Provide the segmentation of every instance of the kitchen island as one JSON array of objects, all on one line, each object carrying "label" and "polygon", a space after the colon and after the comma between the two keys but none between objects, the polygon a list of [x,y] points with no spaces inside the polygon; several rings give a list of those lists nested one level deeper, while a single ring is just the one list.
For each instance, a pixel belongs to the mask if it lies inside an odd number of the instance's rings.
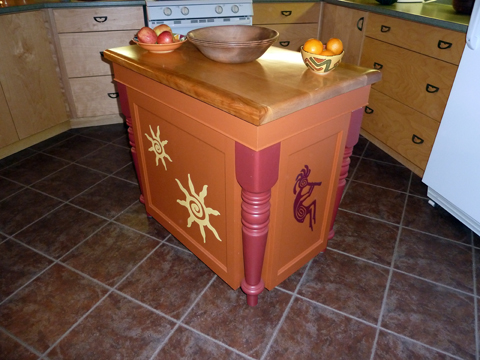
[{"label": "kitchen island", "polygon": [[131,138],[147,213],[151,215],[234,289],[240,286],[247,295],[247,303],[254,306],[264,288],[272,289],[326,248],[348,169],[349,155],[358,135],[363,107],[367,104],[371,84],[381,79],[379,71],[343,64],[327,75],[316,75],[306,68],[299,53],[272,47],[257,61],[244,64],[222,64],[207,59],[189,42],[170,54],[152,54],[135,45],[106,50],[103,55],[113,63],[115,79],[120,85],[124,113],[132,127]]}]

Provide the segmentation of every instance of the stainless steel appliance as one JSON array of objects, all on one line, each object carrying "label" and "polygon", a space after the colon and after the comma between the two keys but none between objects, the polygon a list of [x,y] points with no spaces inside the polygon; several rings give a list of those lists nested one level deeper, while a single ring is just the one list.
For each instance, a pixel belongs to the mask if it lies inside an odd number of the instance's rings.
[{"label": "stainless steel appliance", "polygon": [[166,24],[171,27],[173,32],[185,35],[190,31],[199,28],[210,26],[233,25],[252,25],[253,9],[252,0],[165,0],[147,0],[146,3],[148,26],[152,28],[160,24]]}]

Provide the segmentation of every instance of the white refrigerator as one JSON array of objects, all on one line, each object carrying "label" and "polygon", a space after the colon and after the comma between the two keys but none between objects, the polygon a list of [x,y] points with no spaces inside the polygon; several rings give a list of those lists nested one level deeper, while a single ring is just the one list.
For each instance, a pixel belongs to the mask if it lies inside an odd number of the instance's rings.
[{"label": "white refrigerator", "polygon": [[447,104],[431,154],[424,174],[423,181],[428,187],[428,197],[456,217],[476,233],[480,235],[480,0],[476,0],[467,32],[466,42],[467,41]]}]

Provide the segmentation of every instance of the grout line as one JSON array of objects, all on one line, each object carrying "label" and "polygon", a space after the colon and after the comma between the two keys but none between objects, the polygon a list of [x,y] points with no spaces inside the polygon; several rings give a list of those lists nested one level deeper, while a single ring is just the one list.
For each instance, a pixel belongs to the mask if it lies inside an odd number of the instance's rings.
[{"label": "grout line", "polygon": [[[31,346],[27,343],[22,340],[11,333],[6,329],[1,326],[0,327],[0,332],[11,338],[36,355],[40,358],[41,358],[42,354],[41,352]],[[5,355],[3,352],[1,354],[2,356]],[[2,349],[3,351],[3,347],[2,345]]]}]

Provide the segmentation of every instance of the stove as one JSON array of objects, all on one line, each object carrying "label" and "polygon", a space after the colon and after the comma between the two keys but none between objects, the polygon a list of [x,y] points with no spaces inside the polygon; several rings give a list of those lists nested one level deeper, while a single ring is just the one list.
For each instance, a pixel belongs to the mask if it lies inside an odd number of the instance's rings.
[{"label": "stove", "polygon": [[171,27],[172,31],[179,34],[185,35],[190,31],[199,28],[210,26],[233,25],[252,25],[253,9],[252,0],[165,0],[147,0],[146,3],[148,26],[152,28],[160,24],[166,24]]}]

